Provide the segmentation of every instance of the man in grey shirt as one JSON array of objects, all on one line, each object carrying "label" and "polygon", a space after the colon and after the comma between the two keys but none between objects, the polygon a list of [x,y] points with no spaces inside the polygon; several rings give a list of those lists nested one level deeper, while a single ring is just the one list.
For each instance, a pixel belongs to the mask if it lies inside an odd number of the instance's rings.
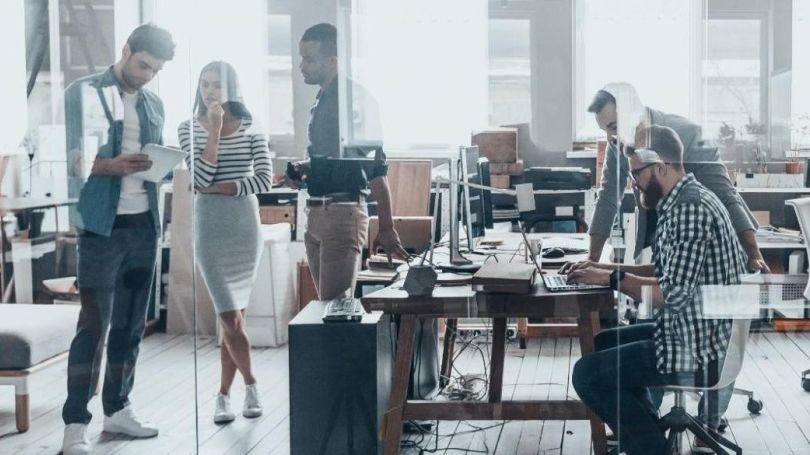
[{"label": "man in grey shirt", "polygon": [[[631,123],[620,129],[633,131],[638,127],[644,127],[655,124],[670,127],[677,132],[684,146],[684,166],[687,173],[693,173],[697,179],[717,196],[728,210],[733,227],[747,255],[747,268],[752,271],[770,272],[758,247],[755,234],[758,224],[727,176],[726,166],[720,160],[716,147],[702,147],[701,127],[680,116],[666,113],[638,104],[638,116],[622,116],[617,110],[617,96],[619,95],[619,110],[633,108],[622,104],[623,93],[630,92],[630,98],[637,100],[634,89],[628,84],[610,84],[597,92],[588,110],[595,115],[600,128],[612,137],[618,135],[618,142],[632,140],[632,134],[625,133],[626,137],[619,133],[618,122],[623,121]],[[589,231],[590,237],[589,261],[598,261],[615,219],[629,175],[628,161],[622,157],[616,143],[610,143],[606,154],[599,192]],[[654,210],[647,210],[639,206],[636,242],[634,257],[638,257],[644,248],[651,245],[655,231],[656,215]]]}]

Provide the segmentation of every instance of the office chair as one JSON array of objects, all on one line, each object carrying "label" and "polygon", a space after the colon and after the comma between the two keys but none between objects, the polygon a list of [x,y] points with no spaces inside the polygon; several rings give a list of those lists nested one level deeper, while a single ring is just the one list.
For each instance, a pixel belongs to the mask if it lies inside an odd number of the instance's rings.
[{"label": "office chair", "polygon": [[[785,203],[792,206],[795,210],[800,226],[807,252],[808,259],[810,259],[810,198],[789,199]],[[804,390],[810,392],[810,369],[802,372],[801,377],[801,385]],[[803,295],[805,299],[810,298],[810,282],[809,280]],[[807,310],[805,310],[805,317],[807,317]]]},{"label": "office chair", "polygon": [[680,454],[680,446],[681,436],[687,429],[718,454],[728,454],[724,448],[730,449],[736,454],[742,454],[742,449],[729,440],[717,434],[710,434],[696,418],[686,412],[684,393],[714,390],[718,390],[730,384],[735,380],[742,368],[751,320],[747,319],[733,319],[732,331],[728,346],[719,377],[715,384],[708,386],[686,386],[672,385],[666,386],[665,390],[675,392],[675,403],[670,412],[660,419],[662,427],[669,430],[667,446],[665,454]]}]

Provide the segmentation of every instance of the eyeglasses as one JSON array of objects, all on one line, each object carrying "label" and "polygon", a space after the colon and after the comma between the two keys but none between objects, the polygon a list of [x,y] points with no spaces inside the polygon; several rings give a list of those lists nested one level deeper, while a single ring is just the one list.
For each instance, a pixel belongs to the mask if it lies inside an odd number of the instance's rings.
[{"label": "eyeglasses", "polygon": [[659,161],[649,163],[645,165],[635,169],[631,169],[630,171],[630,175],[633,181],[637,182],[640,175],[643,171],[655,165],[662,164],[667,164],[667,163]]}]

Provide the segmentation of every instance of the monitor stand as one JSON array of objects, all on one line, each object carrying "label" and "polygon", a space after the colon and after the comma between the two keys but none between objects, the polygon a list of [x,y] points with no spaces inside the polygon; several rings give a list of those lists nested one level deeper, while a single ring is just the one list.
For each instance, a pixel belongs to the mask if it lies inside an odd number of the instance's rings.
[{"label": "monitor stand", "polygon": [[438,263],[437,266],[442,272],[461,273],[474,273],[478,271],[483,264],[483,262],[473,262],[461,255],[458,248],[452,248],[450,253],[451,255],[449,263]]}]

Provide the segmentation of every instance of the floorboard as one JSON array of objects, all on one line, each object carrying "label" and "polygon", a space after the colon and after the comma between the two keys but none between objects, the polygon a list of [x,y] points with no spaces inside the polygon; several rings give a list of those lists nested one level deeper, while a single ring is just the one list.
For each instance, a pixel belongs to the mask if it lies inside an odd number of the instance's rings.
[{"label": "floorboard", "polygon": [[[265,411],[260,418],[249,420],[240,416],[230,425],[219,426],[212,423],[214,401],[219,385],[219,349],[212,338],[197,338],[197,385],[195,398],[194,341],[193,337],[156,334],[143,341],[132,400],[138,414],[159,424],[162,433],[155,439],[133,440],[101,433],[101,403],[95,397],[89,408],[95,417],[89,429],[95,453],[121,455],[194,453],[197,439],[202,454],[284,454],[289,454],[288,352],[286,347],[253,349],[253,362]],[[761,415],[749,414],[745,396],[734,396],[725,415],[731,424],[725,435],[742,446],[746,454],[810,454],[810,395],[800,387],[800,372],[810,368],[810,333],[754,333],[749,337],[743,369],[736,386],[754,390],[756,397],[765,403]],[[438,448],[438,453],[489,453],[503,455],[546,454],[581,455],[591,453],[590,432],[587,421],[538,421],[440,421],[428,435],[410,435],[411,441],[426,449]],[[515,342],[507,343],[503,398],[577,398],[569,380],[573,366],[580,355],[579,343],[573,338],[540,338],[528,340],[527,350],[520,350]],[[65,397],[65,360],[31,378],[32,410],[31,430],[18,435],[14,426],[13,387],[0,387],[0,453],[34,455],[58,453],[62,437],[61,407]],[[454,378],[465,376],[484,399],[483,386],[489,359],[490,340],[479,338],[470,343],[460,340],[456,350]],[[240,411],[244,388],[238,376],[231,395],[235,410]],[[672,404],[672,396],[666,396],[661,411],[666,413]],[[696,399],[688,398],[687,409],[696,412]],[[418,449],[403,449],[402,453],[417,454]],[[199,406],[197,422],[194,411],[195,403]]]}]

